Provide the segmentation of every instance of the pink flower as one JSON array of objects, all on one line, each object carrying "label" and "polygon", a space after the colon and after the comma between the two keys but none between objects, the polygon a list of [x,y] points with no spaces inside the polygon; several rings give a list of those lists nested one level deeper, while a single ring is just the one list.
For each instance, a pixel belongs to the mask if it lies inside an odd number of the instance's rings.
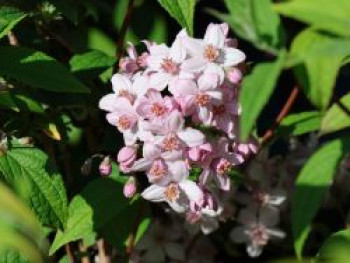
[{"label": "pink flower", "polygon": [[117,158],[119,165],[120,170],[123,172],[129,172],[131,167],[132,167],[136,159],[137,151],[136,147],[132,146],[124,146],[119,152]]},{"label": "pink flower", "polygon": [[240,164],[243,162],[242,156],[233,152],[229,152],[228,147],[228,141],[225,137],[221,137],[217,142],[213,151],[214,155],[211,163],[209,167],[205,167],[202,172],[200,176],[200,181],[203,185],[207,185],[209,183],[210,179],[214,179],[219,188],[224,191],[230,191],[230,179],[228,175],[229,172],[233,166]]},{"label": "pink flower", "polygon": [[204,70],[207,66],[212,64],[216,65],[218,71],[222,71],[222,67],[234,66],[244,61],[245,59],[245,54],[241,51],[235,48],[226,46],[225,41],[227,33],[227,25],[225,24],[220,25],[216,24],[209,24],[203,40],[199,39],[190,38],[190,37],[184,39],[184,44],[188,53],[191,57],[183,62],[182,67],[183,71],[196,72]]},{"label": "pink flower", "polygon": [[160,91],[164,90],[167,85],[174,79],[175,79],[179,76],[181,63],[183,62],[186,57],[185,49],[183,45],[184,31],[181,31],[178,35],[170,48],[164,44],[158,45],[154,45],[149,48],[150,54],[147,59],[148,71],[154,72],[151,76],[151,86],[156,89]]},{"label": "pink flower", "polygon": [[137,139],[139,129],[138,125],[139,117],[135,110],[133,106],[128,99],[124,98],[120,98],[116,100],[115,104],[111,104],[108,110],[110,111],[106,116],[108,122],[119,129],[119,131],[123,133],[124,140],[127,145],[134,145]]},{"label": "pink flower", "polygon": [[160,185],[154,184],[145,189],[142,193],[142,197],[153,202],[167,202],[173,210],[179,213],[183,213],[189,209],[189,202],[201,202],[203,198],[203,194],[201,190],[196,183],[190,180],[183,178],[182,180],[170,182],[169,184],[165,185]]},{"label": "pink flower", "polygon": [[267,244],[270,239],[281,239],[285,237],[285,232],[273,227],[278,224],[279,218],[279,214],[277,209],[269,207],[259,209],[259,211],[253,208],[247,208],[240,211],[237,221],[243,225],[238,226],[231,231],[230,236],[233,241],[239,243],[247,243],[247,252],[249,256],[253,257],[257,257],[261,255],[263,248]]},{"label": "pink flower", "polygon": [[175,101],[174,99],[167,96],[163,98],[159,92],[155,90],[151,89],[146,92],[145,97],[141,98],[138,100],[138,104],[136,108],[136,110],[140,116],[149,120],[153,120],[159,118],[164,118],[169,115],[170,112],[174,110],[177,106]]},{"label": "pink flower", "polygon": [[135,195],[136,191],[136,182],[134,177],[132,176],[131,176],[126,183],[123,188],[123,193],[126,198],[131,198]]},{"label": "pink flower", "polygon": [[252,153],[256,154],[258,152],[259,144],[257,140],[255,138],[251,137],[247,140],[247,142],[246,143],[236,142],[233,145],[234,150],[239,153],[246,156]]},{"label": "pink flower", "polygon": [[187,80],[181,80],[177,81],[173,88],[169,88],[170,92],[177,98],[184,99],[186,106],[179,104],[184,107],[183,112],[191,112],[191,108],[194,112],[192,113],[201,121],[205,124],[210,124],[212,117],[212,109],[213,105],[219,105],[222,101],[223,97],[223,93],[218,89],[219,81],[219,76],[214,73],[205,73],[199,77],[197,82],[198,87],[195,82]]},{"label": "pink flower", "polygon": [[238,68],[234,67],[228,71],[227,74],[227,78],[231,83],[236,85],[240,84],[240,83],[242,79],[242,73]]},{"label": "pink flower", "polygon": [[207,167],[210,163],[213,155],[212,152],[213,152],[212,145],[209,143],[204,143],[204,144],[188,149],[187,155],[190,161],[191,161],[201,166],[203,166]]}]

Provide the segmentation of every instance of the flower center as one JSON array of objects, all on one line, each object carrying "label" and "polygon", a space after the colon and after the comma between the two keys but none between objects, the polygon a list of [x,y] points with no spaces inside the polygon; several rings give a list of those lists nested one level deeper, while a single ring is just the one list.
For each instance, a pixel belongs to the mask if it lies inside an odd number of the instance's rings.
[{"label": "flower center", "polygon": [[158,160],[159,161],[155,161],[152,166],[149,173],[153,178],[153,181],[156,182],[161,180],[166,174],[167,173],[166,168],[162,161]]},{"label": "flower center", "polygon": [[262,246],[266,245],[269,239],[269,234],[268,234],[265,226],[261,224],[255,224],[249,229],[247,234],[248,234],[252,241],[255,245]]},{"label": "flower center", "polygon": [[166,188],[164,191],[164,195],[165,197],[168,201],[172,202],[178,199],[180,194],[179,188],[177,184],[173,183],[170,183]]},{"label": "flower center", "polygon": [[213,45],[210,44],[206,46],[204,52],[204,56],[208,61],[213,62],[219,57],[219,53],[218,49],[213,46]]},{"label": "flower center", "polygon": [[223,115],[226,111],[225,105],[223,104],[218,106],[213,106],[213,111],[214,115]]},{"label": "flower center", "polygon": [[164,71],[164,72],[172,74],[177,74],[179,70],[179,67],[173,60],[169,58],[164,58],[162,62],[161,67]]},{"label": "flower center", "polygon": [[120,130],[126,130],[130,128],[132,124],[130,118],[127,116],[124,115],[122,116],[118,119],[117,125]]},{"label": "flower center", "polygon": [[217,173],[221,175],[225,174],[229,171],[231,167],[231,163],[226,159],[222,158],[224,159],[221,159],[216,169]]},{"label": "flower center", "polygon": [[151,110],[151,112],[158,117],[163,116],[166,112],[166,107],[160,103],[156,102],[152,105]]},{"label": "flower center", "polygon": [[179,141],[177,137],[175,136],[170,136],[166,138],[163,141],[163,149],[167,151],[172,151],[178,149],[179,147],[180,142]]},{"label": "flower center", "polygon": [[210,96],[206,94],[200,94],[196,95],[195,99],[195,103],[199,106],[205,106],[209,103],[210,99]]}]

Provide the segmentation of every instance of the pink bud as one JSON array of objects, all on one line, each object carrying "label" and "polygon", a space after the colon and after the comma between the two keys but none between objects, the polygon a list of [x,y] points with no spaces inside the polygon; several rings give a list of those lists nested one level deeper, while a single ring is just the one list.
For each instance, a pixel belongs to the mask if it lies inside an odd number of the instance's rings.
[{"label": "pink bud", "polygon": [[136,147],[128,146],[124,146],[119,152],[117,158],[120,168],[121,171],[124,172],[128,172],[130,168],[131,168],[135,161],[137,156],[137,151]]},{"label": "pink bud", "polygon": [[189,149],[188,154],[189,159],[194,162],[198,162],[200,164],[205,164],[209,162],[212,156],[212,147],[210,143],[206,143],[199,146],[195,147]]},{"label": "pink bud", "polygon": [[127,198],[132,198],[134,195],[136,191],[136,183],[134,177],[130,177],[129,179],[124,186],[123,191],[124,196]]},{"label": "pink bud", "polygon": [[112,167],[111,160],[109,156],[106,156],[101,163],[99,167],[99,171],[101,176],[108,176],[110,175],[112,171]]},{"label": "pink bud", "polygon": [[136,62],[136,60],[126,57],[121,59],[120,58],[119,65],[120,69],[127,74],[132,74],[136,71],[138,70],[138,66]]},{"label": "pink bud", "polygon": [[236,85],[240,83],[242,78],[242,72],[237,68],[233,68],[228,71],[227,76],[228,80],[233,84],[237,84]]}]

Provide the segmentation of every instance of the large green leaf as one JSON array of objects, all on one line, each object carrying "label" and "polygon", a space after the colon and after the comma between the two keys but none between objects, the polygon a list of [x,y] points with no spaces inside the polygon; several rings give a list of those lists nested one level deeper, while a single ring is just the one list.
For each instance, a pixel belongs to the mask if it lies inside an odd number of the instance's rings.
[{"label": "large green leaf", "polygon": [[166,9],[169,14],[183,27],[187,29],[188,33],[192,35],[193,33],[193,22],[195,7],[196,1],[194,0],[158,0],[158,1],[164,9]]},{"label": "large green leaf", "polygon": [[0,262],[22,262],[25,260],[19,255],[21,254],[33,263],[42,262],[42,258],[40,250],[42,245],[43,237],[42,231],[39,223],[29,209],[6,187],[0,183],[0,230],[1,234],[0,243]]},{"label": "large green leaf", "polygon": [[[327,107],[331,98],[337,75],[340,67],[341,67],[343,59],[350,54],[349,49],[349,43],[344,42],[341,40],[337,43],[339,39],[337,38],[325,35],[311,29],[308,29],[301,32],[293,41],[291,49],[291,55],[304,63],[296,67],[296,73],[301,82],[301,85],[306,95],[314,105],[323,110]],[[328,51],[333,45],[338,51],[333,53]]]},{"label": "large green leaf", "polygon": [[20,10],[17,9],[13,7],[2,6],[1,8],[0,6],[0,39],[5,36],[6,36],[9,31],[13,29],[14,26],[18,23],[24,18],[26,17],[26,14]]},{"label": "large green leaf", "polygon": [[5,109],[11,109],[15,111],[19,111],[19,108],[15,101],[15,100],[10,92],[11,91],[0,91],[0,108]]},{"label": "large green leaf", "polygon": [[334,103],[326,113],[322,121],[321,132],[324,133],[328,133],[340,130],[344,128],[350,127],[350,94],[348,94],[341,98],[340,103]]},{"label": "large green leaf", "polygon": [[284,3],[276,4],[275,9],[282,14],[287,16],[304,22],[309,24],[318,29],[326,30],[333,33],[346,36],[350,36],[350,1],[346,0],[328,1],[330,0],[292,0]]},{"label": "large green leaf", "polygon": [[14,187],[18,187],[21,182],[28,182],[29,188],[30,188],[27,194],[23,197],[28,204],[35,212],[37,216],[44,225],[55,226],[53,227],[61,228],[65,225],[67,218],[67,199],[65,190],[62,179],[60,175],[49,161],[47,155],[39,149],[33,148],[11,143],[12,145],[5,155],[0,157],[0,171],[3,175],[5,180]]},{"label": "large green leaf", "polygon": [[296,181],[296,186],[292,201],[292,213],[291,217],[292,221],[292,229],[294,240],[294,248],[299,259],[302,254],[302,250],[310,229],[310,225],[323,200],[324,196],[332,182],[337,166],[343,157],[350,148],[350,139],[335,139],[322,147],[309,159],[302,169]]},{"label": "large green leaf", "polygon": [[63,232],[61,231],[58,232],[50,250],[51,255],[66,243],[80,239],[89,240],[87,241],[94,240],[99,232],[104,226],[113,222],[113,227],[117,227],[123,228],[123,226],[118,224],[118,222],[114,220],[116,216],[128,206],[129,202],[123,195],[123,184],[109,178],[101,178],[90,183],[82,192],[73,199],[69,206],[69,215],[66,228]]},{"label": "large green leaf", "polygon": [[350,256],[350,230],[346,229],[335,233],[328,238],[319,251],[315,261],[317,263],[325,262],[330,263],[335,263],[346,262],[349,260]]},{"label": "large green leaf", "polygon": [[[273,53],[277,53],[277,50],[284,46],[284,35],[279,16],[272,10],[271,0],[225,0],[226,5],[230,13],[229,15],[218,15],[220,19],[228,22],[236,34],[240,37],[250,42],[258,48],[269,51]],[[217,14],[215,11],[213,15]]]},{"label": "large green leaf", "polygon": [[86,93],[90,91],[70,73],[64,66],[54,59],[39,51],[34,50],[22,47],[6,46],[0,46],[0,75],[13,78],[28,85],[49,91],[73,93]]},{"label": "large green leaf", "polygon": [[277,129],[276,133],[287,134],[299,135],[307,133],[318,130],[320,128],[322,115],[318,112],[312,111],[314,112],[305,112],[293,114],[290,114],[284,118],[283,119],[280,125]]},{"label": "large green leaf", "polygon": [[242,84],[242,90],[240,95],[239,100],[242,106],[242,114],[240,122],[240,135],[242,140],[246,140],[248,137],[260,113],[263,108],[268,101],[275,87],[278,78],[282,70],[286,55],[286,51],[282,51],[280,55],[276,61],[258,64],[253,70],[253,72],[245,78]]}]

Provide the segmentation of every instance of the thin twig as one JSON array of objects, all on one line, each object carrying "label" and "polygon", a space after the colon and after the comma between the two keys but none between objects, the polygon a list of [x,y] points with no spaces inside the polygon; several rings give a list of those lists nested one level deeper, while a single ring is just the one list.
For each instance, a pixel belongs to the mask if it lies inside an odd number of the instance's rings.
[{"label": "thin twig", "polygon": [[286,102],[278,115],[275,120],[274,124],[267,130],[263,136],[261,141],[261,145],[263,145],[267,143],[273,136],[276,129],[279,125],[283,119],[289,112],[297,97],[299,93],[299,89],[296,85],[292,90]]},{"label": "thin twig", "polygon": [[125,38],[127,31],[128,28],[130,24],[133,11],[134,7],[134,0],[129,0],[126,14],[123,21],[121,28],[118,35],[117,47],[117,51],[116,55],[117,59],[117,63],[114,65],[113,72],[116,72],[118,69],[118,65],[119,61],[123,54],[123,50]]},{"label": "thin twig", "polygon": [[137,232],[142,216],[144,208],[144,204],[143,201],[140,205],[137,215],[135,219],[134,225],[129,237],[129,243],[126,249],[126,254],[127,258],[130,258],[131,254],[132,254],[135,243],[135,239]]},{"label": "thin twig", "polygon": [[109,263],[111,262],[111,258],[110,257],[106,251],[105,247],[105,243],[103,239],[101,239],[97,241],[98,254],[99,260],[100,263]]},{"label": "thin twig", "polygon": [[69,243],[68,242],[65,246],[66,253],[69,261],[71,263],[75,263],[74,255],[73,254]]},{"label": "thin twig", "polygon": [[15,34],[11,31],[7,34],[8,40],[10,45],[15,46],[19,46],[19,43],[17,38]]}]

